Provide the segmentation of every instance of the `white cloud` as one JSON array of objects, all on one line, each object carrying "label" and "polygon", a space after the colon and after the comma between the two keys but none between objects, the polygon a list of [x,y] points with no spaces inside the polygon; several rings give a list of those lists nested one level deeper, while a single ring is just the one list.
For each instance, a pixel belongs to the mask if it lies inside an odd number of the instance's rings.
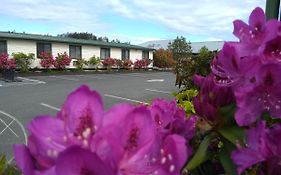
[{"label": "white cloud", "polygon": [[[141,19],[164,25],[172,32],[182,33],[183,35],[204,36],[208,38],[223,38],[227,39],[231,35],[232,29],[232,21],[241,18],[245,20],[253,9],[258,6],[265,7],[265,0],[216,0],[218,1],[210,0],[198,0],[194,1],[180,0],[164,0],[160,1],[144,0],[141,1],[137,0],[128,1],[114,0],[108,0],[107,3],[111,3],[111,6],[115,12],[125,16],[129,16],[130,18]],[[113,4],[119,4],[116,6]]]},{"label": "white cloud", "polygon": [[[43,25],[50,23],[57,25],[55,32],[60,33],[68,31],[85,31],[94,33],[104,35],[111,29],[111,24],[107,24],[102,21],[102,16],[106,14],[122,16],[124,18],[146,21],[156,24],[161,25],[173,34],[174,33],[186,36],[190,36],[202,38],[207,38],[204,40],[217,39],[223,40],[231,38],[232,28],[232,21],[237,18],[247,20],[250,13],[256,6],[265,7],[265,0],[188,0],[164,0],[160,1],[150,0],[84,0],[75,1],[60,0],[1,0],[0,10],[0,14],[11,15],[17,18],[37,22]],[[141,41],[146,41],[154,38],[143,36],[139,36],[136,30],[136,35],[128,36],[124,33],[117,34],[109,33],[110,36],[118,36],[134,43]]]}]

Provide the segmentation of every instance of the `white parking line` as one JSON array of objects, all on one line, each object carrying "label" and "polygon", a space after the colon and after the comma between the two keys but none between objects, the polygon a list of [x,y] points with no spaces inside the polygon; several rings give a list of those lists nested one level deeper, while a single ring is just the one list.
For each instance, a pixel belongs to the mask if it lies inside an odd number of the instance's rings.
[{"label": "white parking line", "polygon": [[35,82],[45,84],[46,82],[34,79],[27,78],[23,77],[17,77],[18,79],[22,79],[23,80]]},{"label": "white parking line", "polygon": [[112,98],[124,100],[138,103],[147,104],[148,106],[148,103],[136,100],[131,99],[118,96],[108,94],[104,94],[104,96]]},{"label": "white parking line", "polygon": [[150,79],[148,80],[146,81],[148,82],[164,82],[164,79]]},{"label": "white parking line", "polygon": [[6,129],[9,129],[16,137],[20,137],[16,134],[15,130],[14,132],[12,128],[10,128],[10,125],[15,121],[13,120],[8,124],[0,118],[0,120],[5,126],[5,128],[0,132],[0,136]]},{"label": "white parking line", "polygon": [[75,75],[78,77],[83,77],[90,78],[103,80],[101,79],[107,79],[104,77],[100,77],[88,75]]},{"label": "white parking line", "polygon": [[22,130],[23,131],[25,144],[27,144],[27,134],[24,128],[24,127],[20,121],[19,123],[19,120],[13,116],[1,110],[0,109],[0,113],[10,118],[14,121],[16,121],[16,122],[20,127]]},{"label": "white parking line", "polygon": [[126,74],[125,75],[136,77],[145,78],[147,77],[145,76],[139,75],[130,73]]},{"label": "white parking line", "polygon": [[40,105],[44,106],[51,109],[58,111],[60,111],[60,109],[51,105],[44,103],[40,103]]},{"label": "white parking line", "polygon": [[48,76],[48,77],[60,79],[64,80],[75,81],[79,81],[79,79],[71,78],[60,76]]},{"label": "white parking line", "polygon": [[8,87],[15,86],[28,85],[35,85],[44,84],[42,83],[18,83],[14,84],[6,84],[1,86],[4,87]]},{"label": "white parking line", "polygon": [[156,92],[168,94],[172,94],[172,92],[164,91],[153,89],[144,89],[147,91]]}]

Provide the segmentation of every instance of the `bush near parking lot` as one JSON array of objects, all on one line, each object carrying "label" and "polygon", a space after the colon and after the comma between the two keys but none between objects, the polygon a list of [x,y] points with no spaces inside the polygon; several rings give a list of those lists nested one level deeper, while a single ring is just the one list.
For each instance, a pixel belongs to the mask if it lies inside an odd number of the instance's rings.
[{"label": "bush near parking lot", "polygon": [[161,68],[170,68],[174,67],[174,66],[176,63],[174,59],[173,58],[173,53],[171,51],[163,49],[159,49],[154,52],[153,61],[153,66]]},{"label": "bush near parking lot", "polygon": [[84,67],[88,65],[88,61],[84,60],[86,59],[80,58],[78,59],[77,59],[76,63],[75,67],[76,65],[77,70],[81,71],[85,68]]},{"label": "bush near parking lot", "polygon": [[71,59],[65,51],[63,54],[58,53],[58,55],[54,58],[56,58],[54,64],[55,67],[59,69],[65,69],[67,65],[68,66],[69,66],[71,62]]},{"label": "bush near parking lot", "polygon": [[33,60],[35,59],[35,55],[32,53],[24,54],[26,53],[19,52],[17,53],[12,53],[12,55],[16,62],[17,68],[20,69],[21,72],[28,72],[32,63]]},{"label": "bush near parking lot", "polygon": [[125,59],[123,62],[123,67],[126,69],[130,70],[132,68],[133,62],[129,59]]},{"label": "bush near parking lot", "polygon": [[140,69],[147,68],[148,64],[149,66],[149,61],[146,59],[142,59],[140,60],[136,60],[134,63],[134,68]]},{"label": "bush near parking lot", "polygon": [[5,53],[1,53],[3,54],[0,54],[0,69],[4,70],[5,69],[14,69],[16,65],[15,59],[9,59],[9,55]]},{"label": "bush near parking lot", "polygon": [[42,67],[48,70],[50,68],[54,66],[54,63],[55,61],[52,54],[50,53],[45,52],[41,52],[39,56],[37,56],[41,59],[40,64]]},{"label": "bush near parking lot", "polygon": [[115,59],[116,63],[116,65],[118,69],[123,68],[123,60],[117,59]]},{"label": "bush near parking lot", "polygon": [[99,65],[101,61],[99,57],[96,57],[95,55],[93,56],[89,59],[88,64],[90,66],[94,66],[97,72],[98,70],[98,65]]},{"label": "bush near parking lot", "polygon": [[116,60],[112,58],[108,57],[109,58],[105,58],[102,62],[103,66],[107,68],[109,70],[114,66],[116,66]]}]

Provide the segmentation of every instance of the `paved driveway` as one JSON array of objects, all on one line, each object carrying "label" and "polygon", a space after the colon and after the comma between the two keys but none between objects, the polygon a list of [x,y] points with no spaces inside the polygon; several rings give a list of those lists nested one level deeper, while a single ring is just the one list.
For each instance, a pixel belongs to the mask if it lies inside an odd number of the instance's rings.
[{"label": "paved driveway", "polygon": [[67,95],[82,84],[85,84],[98,91],[99,91],[103,98],[104,104],[107,109],[114,104],[123,102],[140,103],[146,103],[155,98],[159,97],[168,99],[172,99],[174,97],[170,94],[179,90],[174,85],[175,75],[169,72],[146,72],[144,73],[126,73],[104,74],[70,75],[39,76],[25,77],[18,77],[22,82],[7,83],[0,80],[0,153],[5,152],[10,160],[12,159],[12,144],[19,143],[24,143],[26,139],[26,133],[24,127],[33,117],[40,115],[55,115],[65,100]]}]

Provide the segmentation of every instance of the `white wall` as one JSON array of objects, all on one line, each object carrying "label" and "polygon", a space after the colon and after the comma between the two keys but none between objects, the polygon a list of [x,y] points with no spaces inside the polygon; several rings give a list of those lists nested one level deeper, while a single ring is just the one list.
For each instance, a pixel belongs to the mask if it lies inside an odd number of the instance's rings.
[{"label": "white wall", "polygon": [[11,55],[12,55],[12,53],[22,52],[25,53],[34,53],[35,55],[36,51],[36,42],[32,41],[22,40],[8,40],[7,42],[7,46],[8,54]]},{"label": "white wall", "polygon": [[[21,52],[28,54],[29,53],[34,53],[37,58],[36,51],[37,53],[36,42],[37,41],[21,40],[20,40],[11,39],[7,40],[7,47],[8,53],[11,57],[12,53]],[[91,57],[95,55],[95,56],[100,57],[100,47],[98,46],[82,45],[82,58],[87,60]],[[52,53],[54,57],[57,56],[58,53],[62,53],[67,52],[65,53],[69,54],[69,44],[65,43],[52,43]],[[142,50],[132,49],[130,49],[130,57],[131,61],[135,62],[138,59],[142,59]],[[122,49],[120,48],[110,48],[110,52],[111,58],[121,59],[121,55]],[[36,58],[33,62],[31,66],[32,68],[36,67],[40,67],[40,59]],[[151,50],[149,53],[149,58],[153,60],[153,53]],[[73,60],[70,67],[74,67],[73,64]]]},{"label": "white wall", "polygon": [[133,63],[134,62],[138,59],[138,60],[142,59],[142,50],[132,49],[130,49],[130,59]]},{"label": "white wall", "polygon": [[52,43],[52,53],[54,57],[56,57],[58,53],[63,54],[65,51],[69,56],[69,44],[63,43]]},{"label": "white wall", "polygon": [[121,55],[122,49],[120,48],[110,48],[110,57],[113,58],[117,59],[121,59]]},{"label": "white wall", "polygon": [[100,48],[97,46],[83,45],[82,48],[82,58],[86,60],[90,60],[88,59],[91,58],[93,56],[100,57]]}]

